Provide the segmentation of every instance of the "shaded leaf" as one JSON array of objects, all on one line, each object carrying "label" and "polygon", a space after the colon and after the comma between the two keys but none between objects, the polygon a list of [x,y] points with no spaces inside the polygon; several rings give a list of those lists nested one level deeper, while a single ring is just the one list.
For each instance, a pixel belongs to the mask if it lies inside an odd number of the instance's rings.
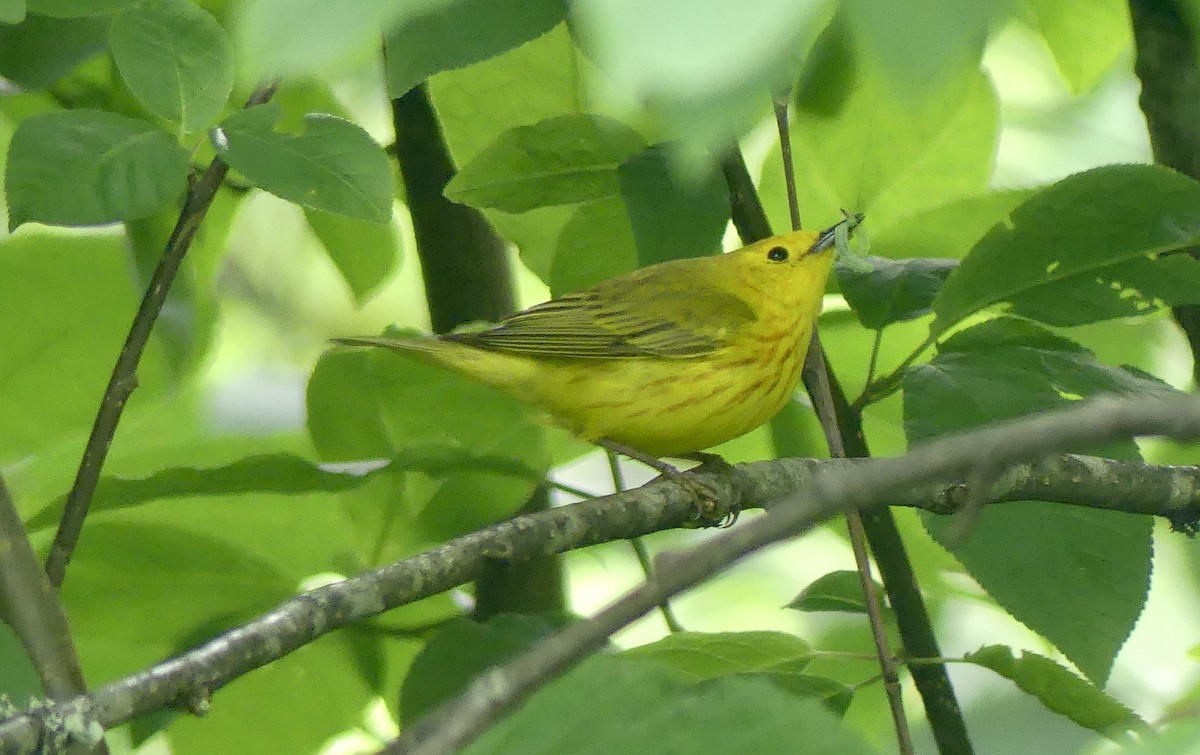
[{"label": "shaded leaf", "polygon": [[892,323],[915,319],[931,312],[931,304],[944,281],[957,266],[957,260],[912,258],[914,259],[895,260],[874,256],[856,258],[854,265],[839,257],[835,265],[842,292],[863,325],[876,331]]},{"label": "shaded leaf", "polygon": [[30,14],[21,23],[14,25],[0,25],[0,75],[28,91],[42,89],[68,73],[80,63],[103,52],[107,48],[108,34],[108,19],[103,17],[62,19]]},{"label": "shaded leaf", "polygon": [[563,0],[537,0],[515,6],[507,0],[453,0],[429,8],[399,24],[386,38],[384,51],[386,84],[390,98],[398,98],[435,73],[463,67],[490,58],[547,32],[566,17]]},{"label": "shaded leaf", "polygon": [[626,207],[621,199],[616,197],[582,204],[570,217],[559,236],[547,282],[554,296],[588,287],[602,281],[628,272],[638,267],[638,251]]},{"label": "shaded leaf", "polygon": [[[859,575],[856,571],[839,570],[825,574],[805,587],[797,597],[787,604],[788,608],[809,612],[832,611],[867,614],[867,606]],[[875,583],[876,594],[881,596],[885,594],[881,585]]]},{"label": "shaded leaf", "polygon": [[179,123],[184,132],[195,131],[209,124],[222,110],[233,86],[234,74],[231,49],[224,31],[210,13],[185,0],[151,0],[117,14],[110,27],[110,47],[117,67],[130,90],[147,109],[166,120]]},{"label": "shaded leaf", "polygon": [[730,215],[729,190],[724,178],[717,171],[708,171],[697,180],[680,176],[678,169],[671,165],[667,146],[657,145],[626,159],[618,168],[619,187],[638,252],[638,266],[645,266],[668,260],[708,255],[719,251],[722,237]]},{"label": "shaded leaf", "polygon": [[369,222],[305,207],[305,218],[350,289],[356,302],[360,305],[367,301],[392,274],[400,263],[400,239],[393,224]]},{"label": "shaded leaf", "polygon": [[502,663],[539,640],[568,625],[572,621],[568,616],[552,615],[531,616],[502,613],[481,624],[465,617],[448,622],[431,637],[414,660],[400,690],[400,711],[402,723],[413,723],[442,703],[461,693],[469,682],[490,666]]},{"label": "shaded leaf", "polygon": [[801,639],[787,633],[764,631],[715,633],[679,632],[671,634],[658,641],[624,651],[621,655],[622,659],[649,662],[665,666],[681,673],[687,679],[698,681],[739,673],[768,670],[786,663],[791,671],[799,671],[814,656],[811,647]]},{"label": "shaded leaf", "polygon": [[452,200],[480,208],[493,208],[512,213],[540,207],[581,202],[619,196],[617,169],[621,162],[645,146],[640,137],[630,128],[615,120],[598,116],[572,114],[550,118],[529,126],[518,127],[504,133],[457,173],[445,189],[445,195]]},{"label": "shaded leaf", "polygon": [[[700,752],[711,753],[795,753],[797,731],[803,732],[803,750],[808,755],[857,755],[871,750],[838,726],[838,719],[813,700],[799,698],[760,678],[722,677],[696,686],[671,670],[651,664],[623,662],[616,658],[597,656],[538,692],[515,714],[497,724],[462,752],[474,754],[521,753],[528,755],[571,752],[586,755],[619,752],[656,753]],[[753,721],[753,726],[730,725],[731,721]]]},{"label": "shaded leaf", "polygon": [[29,13],[60,18],[70,18],[105,15],[137,5],[143,0],[26,0],[26,6]]}]

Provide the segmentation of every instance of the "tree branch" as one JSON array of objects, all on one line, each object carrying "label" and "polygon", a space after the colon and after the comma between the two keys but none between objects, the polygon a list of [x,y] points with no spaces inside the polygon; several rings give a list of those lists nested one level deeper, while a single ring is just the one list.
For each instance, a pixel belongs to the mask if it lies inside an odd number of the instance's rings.
[{"label": "tree branch", "polygon": [[[59,588],[77,543],[106,457],[128,398],[136,388],[138,364],[171,285],[192,241],[227,173],[228,165],[217,156],[202,176],[190,186],[178,219],[148,286],[117,360],[105,391],[46,562],[46,571],[52,585]],[[273,82],[261,86],[252,93],[246,104],[247,108],[268,101],[277,86]]]},{"label": "tree branch", "polygon": [[[1022,457],[1021,444],[1032,445],[1027,455],[1041,460],[1013,467],[997,477],[985,500],[989,502],[1035,499],[1167,517],[1180,529],[1193,531],[1200,516],[1200,467],[1157,466],[1072,455],[1045,457],[1051,449],[1079,441],[1157,432],[1179,438],[1200,434],[1200,407],[1193,398],[1158,401],[1095,401],[1081,407],[1041,415],[931,444],[899,458],[834,460],[786,459],[738,465],[724,471],[702,470],[700,479],[723,499],[742,503],[779,501],[802,490],[821,504],[802,520],[839,514],[844,504],[870,511],[888,504],[918,507],[947,514],[969,497],[959,482],[977,464],[1005,465]],[[0,751],[31,752],[37,745],[45,717],[81,718],[109,728],[168,706],[192,710],[224,685],[339,628],[471,581],[489,558],[516,561],[687,525],[695,513],[692,488],[670,480],[609,496],[523,516],[456,539],[423,554],[296,596],[265,614],[175,658],[38,713],[23,713],[0,723]],[[656,575],[673,579],[676,565],[660,563]],[[755,520],[731,531],[730,535],[759,524]],[[795,506],[776,504],[770,510],[793,510]],[[822,495],[831,489],[838,495],[827,501]],[[759,520],[779,520],[774,514]]]},{"label": "tree branch", "polygon": [[11,626],[23,645],[37,671],[46,695],[55,700],[63,700],[85,692],[86,686],[63,608],[38,561],[4,481],[0,476],[0,617]]},{"label": "tree branch", "polygon": [[1190,440],[1200,437],[1200,400],[1189,397],[1091,400],[1062,411],[1049,412],[934,441],[903,456],[859,464],[856,469],[820,470],[808,484],[765,516],[715,537],[681,555],[665,554],[654,576],[586,621],[561,630],[515,658],[480,675],[461,696],[445,704],[406,730],[383,753],[437,755],[454,752],[475,738],[506,713],[521,705],[532,693],[602,646],[609,636],[669,598],[697,584],[758,549],[805,532],[822,521],[850,509],[867,510],[932,479],[962,478],[979,469],[1001,469],[1023,458],[1038,458],[1058,448],[1152,434]]}]

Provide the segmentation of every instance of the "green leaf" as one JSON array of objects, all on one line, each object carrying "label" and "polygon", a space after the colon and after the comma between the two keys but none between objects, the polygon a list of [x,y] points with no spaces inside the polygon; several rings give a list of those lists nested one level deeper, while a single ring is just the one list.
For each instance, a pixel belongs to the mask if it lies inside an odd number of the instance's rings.
[{"label": "green leaf", "polygon": [[0,0],[0,24],[18,24],[24,21],[26,17],[26,9],[25,0]]},{"label": "green leaf", "polygon": [[110,28],[110,47],[118,70],[131,91],[146,108],[156,115],[179,124],[184,132],[193,132],[207,125],[219,115],[231,92],[234,78],[232,55],[225,32],[210,13],[185,0],[151,0],[115,15]]},{"label": "green leaf", "polygon": [[761,679],[798,697],[819,699],[831,712],[842,716],[853,698],[853,689],[833,680],[802,673],[814,655],[808,644],[793,635],[767,631],[718,633],[681,632],[672,634],[656,642],[626,650],[618,655],[622,660],[649,663],[682,673],[684,678],[698,684],[734,675],[744,679]]},{"label": "green leaf", "polygon": [[724,178],[716,171],[708,171],[696,181],[680,176],[677,166],[671,165],[667,146],[657,145],[626,159],[618,168],[618,181],[637,249],[639,267],[669,260],[708,255],[719,251],[722,237],[730,215],[729,190]]},{"label": "green leaf", "polygon": [[1117,62],[1131,45],[1131,35],[1128,6],[1120,0],[1099,0],[1089,3],[1087,15],[1078,13],[1078,6],[1068,0],[1021,0],[1033,25],[1042,35],[1062,76],[1073,94],[1080,95],[1089,92],[1096,84]]},{"label": "green leaf", "polygon": [[858,230],[856,238],[866,238],[869,231],[870,252],[893,259],[912,258],[961,258],[997,223],[1007,218],[1013,208],[1034,194],[1034,190],[1006,190],[987,192],[953,200],[941,205],[909,215],[876,233],[872,218],[867,226]]},{"label": "green leaf", "polygon": [[[316,492],[339,492],[362,486],[373,472],[349,472],[325,470],[305,459],[289,454],[280,453],[247,456],[223,465],[212,467],[169,467],[161,469],[146,477],[104,477],[98,483],[90,512],[97,512],[137,507],[150,501],[167,498],[218,496],[234,496],[251,492],[266,492],[292,495]],[[59,515],[59,507],[48,507],[26,521],[29,529],[38,530],[54,525]]]},{"label": "green leaf", "polygon": [[[537,693],[519,711],[495,726],[462,752],[469,755],[519,753],[534,755],[569,752],[584,755],[619,752],[654,753],[796,753],[798,732],[803,732],[803,751],[808,755],[857,755],[871,750],[838,725],[838,719],[815,701],[797,697],[762,679],[726,677],[695,685],[673,671],[651,664],[627,662],[597,655]],[[730,725],[731,721],[753,721],[753,725]]]},{"label": "green leaf", "polygon": [[582,204],[571,216],[564,227],[558,241],[547,282],[553,295],[578,290],[635,269],[638,265],[638,252],[625,203],[618,197]]},{"label": "green leaf", "polygon": [[0,25],[0,75],[26,90],[33,91],[43,89],[71,71],[80,63],[103,52],[107,48],[108,22],[107,18],[58,19],[44,16],[30,15],[22,22],[12,26]]},{"label": "green leaf", "polygon": [[564,0],[537,0],[516,6],[506,0],[451,0],[419,15],[412,16],[395,28],[384,42],[385,76],[389,96],[396,99],[435,73],[467,66],[494,56],[544,34],[565,18]]},{"label": "green leaf", "polygon": [[[0,463],[11,483],[15,462],[26,463],[66,442],[71,445],[73,459],[65,463],[75,464],[138,303],[139,294],[132,283],[124,240],[118,235],[69,235],[44,229],[31,229],[0,242],[0,280],[4,280],[4,307],[15,315],[0,319],[0,363],[10,367],[0,373]],[[153,336],[138,368],[139,387],[130,400],[126,411],[134,411],[155,399],[169,384],[163,350]]]},{"label": "green leaf", "polygon": [[[539,38],[496,57],[463,69],[441,73],[429,81],[429,89],[454,161],[459,166],[467,164],[498,137],[511,129],[563,114],[583,112],[587,98],[578,56],[566,26],[562,25]],[[516,214],[485,209],[485,214],[505,238],[517,246],[526,265],[543,280],[548,280],[558,238],[572,211],[571,206],[563,205]],[[504,97],[493,96],[495,91],[504,91]]]},{"label": "green leaf", "polygon": [[1000,0],[921,0],[904,4],[902,23],[897,23],[895,5],[885,0],[851,0],[845,4],[856,38],[861,40],[868,55],[879,62],[880,68],[889,73],[895,85],[911,92],[935,87],[958,75],[961,70],[978,68],[987,36],[989,22],[1007,8],[1007,3]]},{"label": "green leaf", "polygon": [[991,645],[964,656],[965,661],[987,668],[1012,681],[1022,690],[1035,697],[1049,709],[1070,719],[1079,725],[1121,742],[1126,732],[1150,732],[1150,727],[1137,714],[1087,681],[1082,679],[1050,659],[1038,654],[1025,651],[1015,658],[1010,647]]},{"label": "green leaf", "polygon": [[572,3],[572,28],[585,51],[603,72],[605,84],[621,99],[642,103],[655,121],[664,123],[668,140],[680,143],[683,155],[706,163],[705,153],[725,149],[730,142],[747,132],[770,106],[769,94],[784,91],[792,82],[814,39],[832,15],[836,4],[822,0],[760,0],[750,13],[738,0],[709,0],[698,4],[689,0],[660,0],[651,4],[636,0],[583,0]]},{"label": "green leaf", "polygon": [[463,691],[469,682],[489,667],[503,663],[519,652],[571,623],[566,616],[536,616],[501,614],[481,623],[465,618],[448,622],[431,637],[414,660],[400,690],[400,710],[402,723],[415,723],[425,714]]},{"label": "green leaf", "polygon": [[[1014,617],[1055,644],[1089,678],[1101,683],[1107,678],[1113,659],[1139,616],[1147,594],[1150,570],[1152,522],[1149,517],[1041,502],[1024,501],[986,507],[967,538],[950,539],[951,519],[924,514],[921,519],[930,533],[959,559],[973,578]],[[1171,389],[1139,372],[1103,365],[1089,352],[1031,324],[1018,325],[1006,318],[978,325],[947,343],[933,362],[909,370],[904,379],[905,430],[910,443],[987,423],[1070,404],[1073,400],[1101,393],[1156,394]],[[1137,459],[1135,446],[1129,442],[1106,448],[1063,449]],[[1033,335],[1024,343],[1017,339],[1019,328]]]},{"label": "green leaf", "polygon": [[180,195],[186,186],[187,154],[166,135],[145,122],[97,110],[74,110],[48,113],[29,118],[19,125],[11,142],[5,178],[10,217],[10,230],[30,220],[61,225],[91,225],[145,217]]},{"label": "green leaf", "polygon": [[220,154],[234,168],[260,187],[279,197],[305,207],[344,215],[357,219],[380,223],[388,221],[392,215],[393,175],[384,151],[359,126],[346,120],[323,114],[305,115],[301,134],[281,133],[274,128],[280,117],[280,108],[270,103],[237,112],[223,121],[217,132],[216,140]]},{"label": "green leaf", "polygon": [[139,4],[143,0],[26,0],[26,5],[29,13],[60,18],[71,18],[106,15]]},{"label": "green leaf", "polygon": [[306,208],[305,218],[350,289],[356,302],[360,305],[367,301],[394,272],[400,261],[400,240],[393,223],[373,223]]},{"label": "green leaf", "polygon": [[[798,176],[798,200],[806,218],[839,218],[842,210],[865,212],[873,232],[881,233],[902,218],[984,191],[992,172],[998,132],[998,106],[992,86],[981,72],[974,70],[918,94],[897,85],[889,74],[854,46],[843,25],[835,22],[822,36],[803,71],[795,96],[796,110],[791,122],[794,165]],[[774,227],[790,227],[780,153],[776,147],[766,159],[760,191]]]},{"label": "green leaf", "polygon": [[[801,611],[812,612],[832,611],[867,614],[867,606],[858,572],[854,571],[838,570],[824,575],[808,585],[787,607]],[[876,594],[881,596],[885,594],[881,585],[875,583]]]},{"label": "green leaf", "polygon": [[234,28],[239,60],[249,81],[275,76],[296,79],[340,69],[357,62],[364,62],[378,54],[380,39],[394,27],[408,19],[429,13],[449,5],[449,0],[360,0],[354,4],[354,13],[345,12],[345,6],[320,0],[248,0],[238,5]]},{"label": "green leaf", "polygon": [[621,162],[644,147],[640,137],[631,129],[618,121],[594,115],[564,115],[541,121],[535,125],[518,127],[503,134],[455,175],[445,189],[445,195],[452,200],[480,208],[493,208],[512,213],[525,211],[538,207],[576,203],[616,196],[620,193],[617,170]]},{"label": "green leaf", "polygon": [[842,292],[863,325],[874,330],[879,330],[890,324],[918,318],[931,312],[931,304],[945,279],[958,266],[955,260],[919,258],[896,260],[873,256],[855,259],[865,264],[866,270],[851,265],[839,258],[836,264],[837,273]]},{"label": "green leaf", "polygon": [[0,675],[0,695],[6,695],[10,701],[19,706],[34,698],[42,697],[44,693],[39,677],[24,646],[6,621],[0,621],[0,668],[4,668],[4,673]]},{"label": "green leaf", "polygon": [[718,633],[680,632],[671,634],[659,641],[624,651],[620,656],[625,659],[649,662],[671,668],[694,682],[738,673],[768,670],[786,663],[792,671],[799,671],[814,656],[811,647],[800,638],[781,632],[751,631]]},{"label": "green leaf", "polygon": [[444,539],[486,525],[511,514],[525,503],[545,472],[548,462],[544,430],[522,403],[454,373],[384,349],[338,350],[326,353],[317,364],[308,387],[308,429],[320,456],[330,462],[402,457],[414,450],[435,448],[467,450],[463,466],[440,470],[414,471],[405,478],[406,510],[416,517],[430,538]]},{"label": "green leaf", "polygon": [[[1200,183],[1163,167],[1147,165],[1104,166],[1068,177],[1043,190],[1013,210],[1006,223],[998,224],[976,244],[955,273],[947,281],[933,305],[937,317],[930,330],[937,334],[969,315],[1000,302],[1011,302],[1016,311],[1033,316],[1044,315],[1058,324],[1078,324],[1113,315],[1114,299],[1135,298],[1121,313],[1137,312],[1147,298],[1159,295],[1158,291],[1137,289],[1149,283],[1170,296],[1181,293],[1167,285],[1168,268],[1149,272],[1144,255],[1182,248],[1200,241]],[[1076,315],[1054,306],[1053,298],[1072,294]],[[1184,270],[1190,276],[1194,275],[1191,265],[1159,261],[1157,265],[1171,264],[1170,272]],[[1037,289],[1054,284],[1057,288],[1043,293]]]}]

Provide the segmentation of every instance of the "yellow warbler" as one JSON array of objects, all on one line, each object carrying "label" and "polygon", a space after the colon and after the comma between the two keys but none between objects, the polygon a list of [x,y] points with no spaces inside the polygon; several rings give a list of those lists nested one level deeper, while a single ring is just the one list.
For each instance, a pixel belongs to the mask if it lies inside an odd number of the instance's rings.
[{"label": "yellow warbler", "polygon": [[789,399],[797,384],[831,266],[838,226],[854,227],[860,219],[856,215],[820,234],[797,231],[772,237],[727,254],[666,262],[638,270],[516,313],[487,330],[430,337],[375,337],[335,339],[341,344],[378,346],[413,354],[548,411],[560,424],[580,437],[638,457],[685,457],[748,432],[770,419]]}]

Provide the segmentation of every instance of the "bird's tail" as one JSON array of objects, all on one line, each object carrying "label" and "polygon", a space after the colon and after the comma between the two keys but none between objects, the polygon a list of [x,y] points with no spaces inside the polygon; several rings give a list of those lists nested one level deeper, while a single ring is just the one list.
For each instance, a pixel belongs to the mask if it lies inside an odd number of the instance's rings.
[{"label": "bird's tail", "polygon": [[415,352],[432,353],[440,351],[441,342],[435,338],[424,336],[379,336],[377,337],[340,337],[331,339],[332,343],[354,347],[381,347],[403,352]]}]

